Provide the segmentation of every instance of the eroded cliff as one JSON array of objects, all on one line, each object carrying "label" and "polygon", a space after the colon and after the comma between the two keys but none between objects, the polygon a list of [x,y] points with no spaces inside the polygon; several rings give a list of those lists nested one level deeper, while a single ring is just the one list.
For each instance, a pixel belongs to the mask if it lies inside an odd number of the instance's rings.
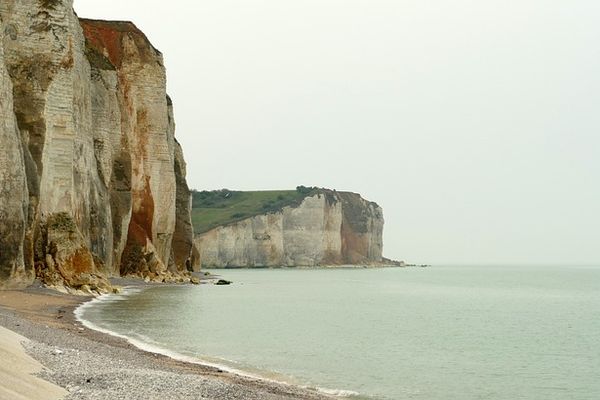
[{"label": "eroded cliff", "polygon": [[185,166],[181,150],[174,137],[173,109],[166,93],[166,75],[161,53],[154,48],[143,33],[130,22],[111,22],[79,19],[73,11],[72,0],[2,0],[0,7],[0,142],[4,151],[0,156],[0,286],[19,286],[31,283],[35,275],[52,284],[103,289],[108,288],[107,277],[133,274],[166,281],[184,275],[192,256],[192,238],[189,191],[185,179]]},{"label": "eroded cliff", "polygon": [[321,190],[307,197],[299,204],[285,207],[278,211],[258,215],[225,225],[197,235],[195,241],[204,267],[266,267],[289,266],[346,265],[377,265],[383,262],[382,253],[383,211],[377,204],[363,199],[355,193]]}]

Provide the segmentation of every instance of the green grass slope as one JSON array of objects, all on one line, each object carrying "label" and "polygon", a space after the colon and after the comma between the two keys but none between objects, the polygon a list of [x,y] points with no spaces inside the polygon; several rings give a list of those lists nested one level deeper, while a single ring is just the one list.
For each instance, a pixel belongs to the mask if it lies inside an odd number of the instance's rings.
[{"label": "green grass slope", "polygon": [[192,220],[195,234],[206,232],[216,227],[229,224],[258,215],[280,211],[283,207],[299,205],[307,196],[317,193],[318,189],[300,186],[295,190],[271,191],[231,191],[226,189],[214,191],[192,191],[193,197]]}]

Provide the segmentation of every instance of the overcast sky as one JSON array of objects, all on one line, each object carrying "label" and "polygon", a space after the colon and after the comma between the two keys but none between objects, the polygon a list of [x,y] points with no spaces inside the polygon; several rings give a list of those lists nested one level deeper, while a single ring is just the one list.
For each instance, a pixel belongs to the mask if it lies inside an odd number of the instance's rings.
[{"label": "overcast sky", "polygon": [[383,206],[386,220],[384,253],[389,257],[422,263],[539,263],[600,264],[600,1],[594,0],[194,0],[75,0],[75,9],[81,17],[132,20],[164,54],[168,76],[168,89],[175,103],[178,139],[183,145],[188,164],[188,183],[196,189],[292,189],[299,185],[326,187],[357,192]]}]

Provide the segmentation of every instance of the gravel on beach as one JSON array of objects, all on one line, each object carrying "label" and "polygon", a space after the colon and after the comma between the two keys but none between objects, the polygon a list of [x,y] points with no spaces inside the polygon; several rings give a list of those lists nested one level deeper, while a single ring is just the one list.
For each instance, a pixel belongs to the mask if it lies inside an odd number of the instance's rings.
[{"label": "gravel on beach", "polygon": [[74,306],[56,307],[46,307],[44,318],[37,318],[29,311],[24,313],[7,307],[0,300],[0,325],[31,340],[23,345],[28,354],[41,363],[45,368],[40,377],[64,388],[69,392],[66,400],[101,399],[145,400],[162,399],[263,399],[267,400],[282,399],[324,399],[331,398],[307,389],[239,376],[213,368],[177,361],[161,355],[141,351],[123,340],[85,328],[73,318]]}]

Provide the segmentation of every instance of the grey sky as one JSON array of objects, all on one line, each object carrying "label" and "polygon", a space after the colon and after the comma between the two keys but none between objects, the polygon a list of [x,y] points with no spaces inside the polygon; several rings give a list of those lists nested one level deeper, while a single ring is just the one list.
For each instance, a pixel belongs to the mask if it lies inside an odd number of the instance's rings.
[{"label": "grey sky", "polygon": [[429,0],[210,0],[145,0],[75,0],[75,9],[81,17],[133,20],[165,55],[171,96],[175,104],[178,140],[182,142],[188,163],[188,182],[197,189],[291,189],[300,184],[355,191],[383,206],[386,220],[384,253],[389,257],[427,263],[600,263],[600,3],[596,0]]}]

